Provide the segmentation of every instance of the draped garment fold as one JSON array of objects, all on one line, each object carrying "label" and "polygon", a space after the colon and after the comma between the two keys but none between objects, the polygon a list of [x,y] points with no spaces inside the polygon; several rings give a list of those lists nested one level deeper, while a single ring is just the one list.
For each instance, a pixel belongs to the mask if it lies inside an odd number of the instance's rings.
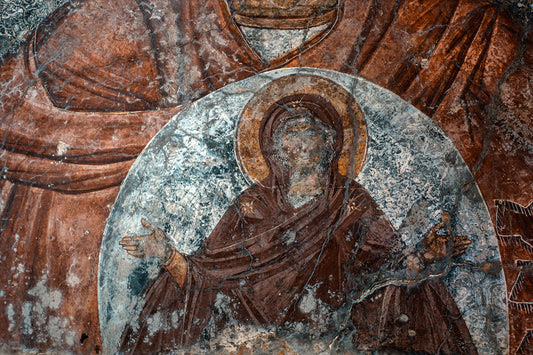
[{"label": "draped garment fold", "polygon": [[[278,189],[255,185],[244,192],[228,210],[198,251],[186,257],[189,267],[184,287],[180,287],[165,268],[144,293],[145,303],[139,319],[131,322],[123,333],[120,351],[126,353],[163,352],[211,339],[229,325],[243,324],[274,329],[280,334],[289,331],[294,335],[296,326],[305,326],[305,335],[317,339],[324,337],[334,338],[342,330],[335,313],[348,312],[351,323],[353,348],[359,350],[424,351],[428,353],[473,354],[477,352],[464,321],[453,299],[439,279],[428,280],[412,286],[386,286],[360,303],[353,305],[352,300],[383,280],[402,264],[403,250],[395,231],[366,190],[356,183],[346,187],[341,182],[316,201],[296,210],[281,201]],[[308,306],[309,297],[320,307]],[[402,324],[399,320],[403,314],[409,318]]]},{"label": "draped garment fold", "polygon": [[[29,43],[3,67],[0,75],[3,79],[12,73],[17,74],[5,82],[0,132],[1,141],[0,158],[2,178],[0,182],[0,259],[2,264],[11,266],[0,277],[4,300],[16,313],[26,315],[10,319],[8,312],[0,312],[2,334],[11,334],[6,341],[7,345],[27,344],[31,347],[37,345],[50,348],[57,348],[54,337],[31,337],[32,334],[49,334],[50,324],[57,324],[61,346],[79,344],[79,329],[90,336],[90,344],[100,344],[97,311],[97,263],[102,232],[120,185],[134,160],[151,138],[181,107],[153,111],[108,113],[104,112],[82,113],[60,109],[53,105],[37,74],[32,44]],[[7,327],[20,330],[12,334]],[[86,296],[82,302],[79,297],[83,292]]]},{"label": "draped garment fold", "polygon": [[[26,42],[26,47],[15,55],[2,58],[0,72],[0,126],[2,141],[0,153],[1,176],[0,187],[2,266],[7,270],[0,279],[6,290],[0,314],[0,334],[5,344],[45,350],[56,349],[87,351],[99,346],[96,269],[102,233],[119,186],[136,155],[168,118],[179,109],[160,109],[185,104],[227,84],[273,68],[302,66],[329,69],[361,76],[394,92],[433,118],[453,140],[469,167],[476,170],[476,180],[490,209],[493,199],[510,199],[526,205],[532,193],[530,111],[523,103],[532,101],[528,84],[533,74],[531,39],[521,33],[518,25],[501,9],[487,2],[466,0],[436,1],[375,0],[366,2],[345,0],[341,19],[324,39],[284,62],[273,65],[258,60],[224,13],[221,0],[199,2],[175,0],[87,0],[68,2],[42,24]],[[52,310],[50,318],[37,311],[42,304],[34,288],[43,283],[53,290],[65,287],[61,311]],[[59,340],[50,338],[46,328],[52,322],[65,324]],[[37,59],[37,71],[27,71],[35,55]],[[11,323],[8,316],[10,303],[16,315]],[[77,301],[80,293],[89,295],[86,303]],[[29,55],[30,42],[36,43],[34,55]],[[32,326],[25,330],[23,312]],[[80,344],[81,334],[87,334],[89,339]]]}]

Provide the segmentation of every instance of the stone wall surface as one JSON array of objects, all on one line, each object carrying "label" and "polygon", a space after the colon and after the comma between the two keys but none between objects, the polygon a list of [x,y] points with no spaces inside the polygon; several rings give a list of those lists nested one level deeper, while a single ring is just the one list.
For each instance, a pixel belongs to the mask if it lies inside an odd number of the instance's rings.
[{"label": "stone wall surface", "polygon": [[0,1],[0,353],[100,354],[139,353],[329,354],[333,353],[526,354],[533,353],[533,121],[533,49],[531,35],[532,4],[528,1],[263,0],[105,0]]}]

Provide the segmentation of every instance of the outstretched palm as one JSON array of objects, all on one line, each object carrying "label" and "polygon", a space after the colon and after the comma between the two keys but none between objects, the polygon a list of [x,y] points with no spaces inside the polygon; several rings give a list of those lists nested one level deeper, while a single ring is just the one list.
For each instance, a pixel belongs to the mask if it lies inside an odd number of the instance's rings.
[{"label": "outstretched palm", "polygon": [[448,213],[443,213],[441,222],[430,229],[430,230],[425,236],[418,248],[418,253],[426,265],[434,263],[444,259],[449,259],[457,257],[463,254],[472,243],[467,236],[457,236],[452,234],[451,229],[449,225],[450,217]]},{"label": "outstretched palm", "polygon": [[137,258],[156,258],[164,263],[172,256],[173,248],[169,239],[163,230],[155,227],[143,218],[141,221],[143,227],[151,231],[151,234],[136,236],[126,236],[121,239],[120,244],[128,254]]}]

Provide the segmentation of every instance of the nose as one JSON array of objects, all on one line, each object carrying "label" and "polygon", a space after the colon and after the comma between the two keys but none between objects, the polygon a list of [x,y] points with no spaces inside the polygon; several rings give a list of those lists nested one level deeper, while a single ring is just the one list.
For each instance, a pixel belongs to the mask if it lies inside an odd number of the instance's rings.
[{"label": "nose", "polygon": [[297,144],[297,148],[298,146],[299,151],[303,152],[307,152],[308,150],[308,143],[304,137],[300,136],[298,139]]}]

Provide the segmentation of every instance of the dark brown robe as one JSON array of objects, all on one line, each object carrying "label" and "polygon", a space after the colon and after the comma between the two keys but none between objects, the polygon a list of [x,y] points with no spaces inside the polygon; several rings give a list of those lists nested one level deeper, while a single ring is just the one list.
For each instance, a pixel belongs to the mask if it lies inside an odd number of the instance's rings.
[{"label": "dark brown robe", "polygon": [[[347,190],[340,180],[317,201],[296,210],[285,203],[279,189],[255,185],[243,192],[222,218],[215,229],[195,254],[186,257],[189,267],[184,286],[180,287],[165,268],[145,293],[146,303],[137,324],[127,327],[121,342],[121,352],[142,354],[158,352],[194,344],[212,336],[230,323],[249,324],[266,327],[273,326],[278,330],[289,330],[297,323],[303,323],[314,337],[329,336],[341,331],[331,319],[332,314],[350,306],[350,301],[390,274],[401,258],[398,239],[392,227],[365,189],[354,182]],[[421,351],[431,354],[477,354],[462,316],[442,281],[434,279],[410,286],[387,286],[351,308],[351,325],[355,331],[352,341],[355,349],[408,352]],[[314,302],[322,305],[322,312],[314,318],[299,306],[308,291],[313,290]],[[222,310],[213,311],[217,299],[224,299]],[[156,313],[159,327],[151,325]]]},{"label": "dark brown robe", "polygon": [[[0,134],[2,138],[0,164],[4,168],[0,182],[0,259],[2,294],[0,298],[0,338],[5,344],[43,350],[60,349],[78,352],[98,351],[100,342],[97,308],[97,263],[102,233],[120,184],[136,156],[155,133],[180,108],[165,110],[161,108],[183,105],[229,83],[275,68],[304,66],[329,69],[359,75],[393,91],[434,119],[453,140],[475,176],[489,207],[494,199],[509,199],[527,205],[533,193],[533,176],[530,172],[531,148],[531,108],[524,104],[533,101],[527,86],[532,76],[532,48],[530,39],[507,14],[489,3],[475,0],[423,1],[376,0],[372,1],[345,0],[341,15],[332,32],[317,44],[272,63],[262,62],[246,44],[235,25],[231,23],[222,1],[134,0],[89,0],[69,2],[53,14],[29,37],[18,53],[2,58],[0,70]],[[42,302],[31,292],[41,281],[50,291],[61,290],[61,307],[38,313]],[[46,325],[60,318],[66,325],[58,340],[49,336]],[[24,327],[22,309],[24,304],[30,305],[31,334]],[[12,305],[15,315],[12,322],[8,318],[8,305]],[[154,14],[152,3],[161,10]],[[30,70],[34,62],[38,70]]]}]

